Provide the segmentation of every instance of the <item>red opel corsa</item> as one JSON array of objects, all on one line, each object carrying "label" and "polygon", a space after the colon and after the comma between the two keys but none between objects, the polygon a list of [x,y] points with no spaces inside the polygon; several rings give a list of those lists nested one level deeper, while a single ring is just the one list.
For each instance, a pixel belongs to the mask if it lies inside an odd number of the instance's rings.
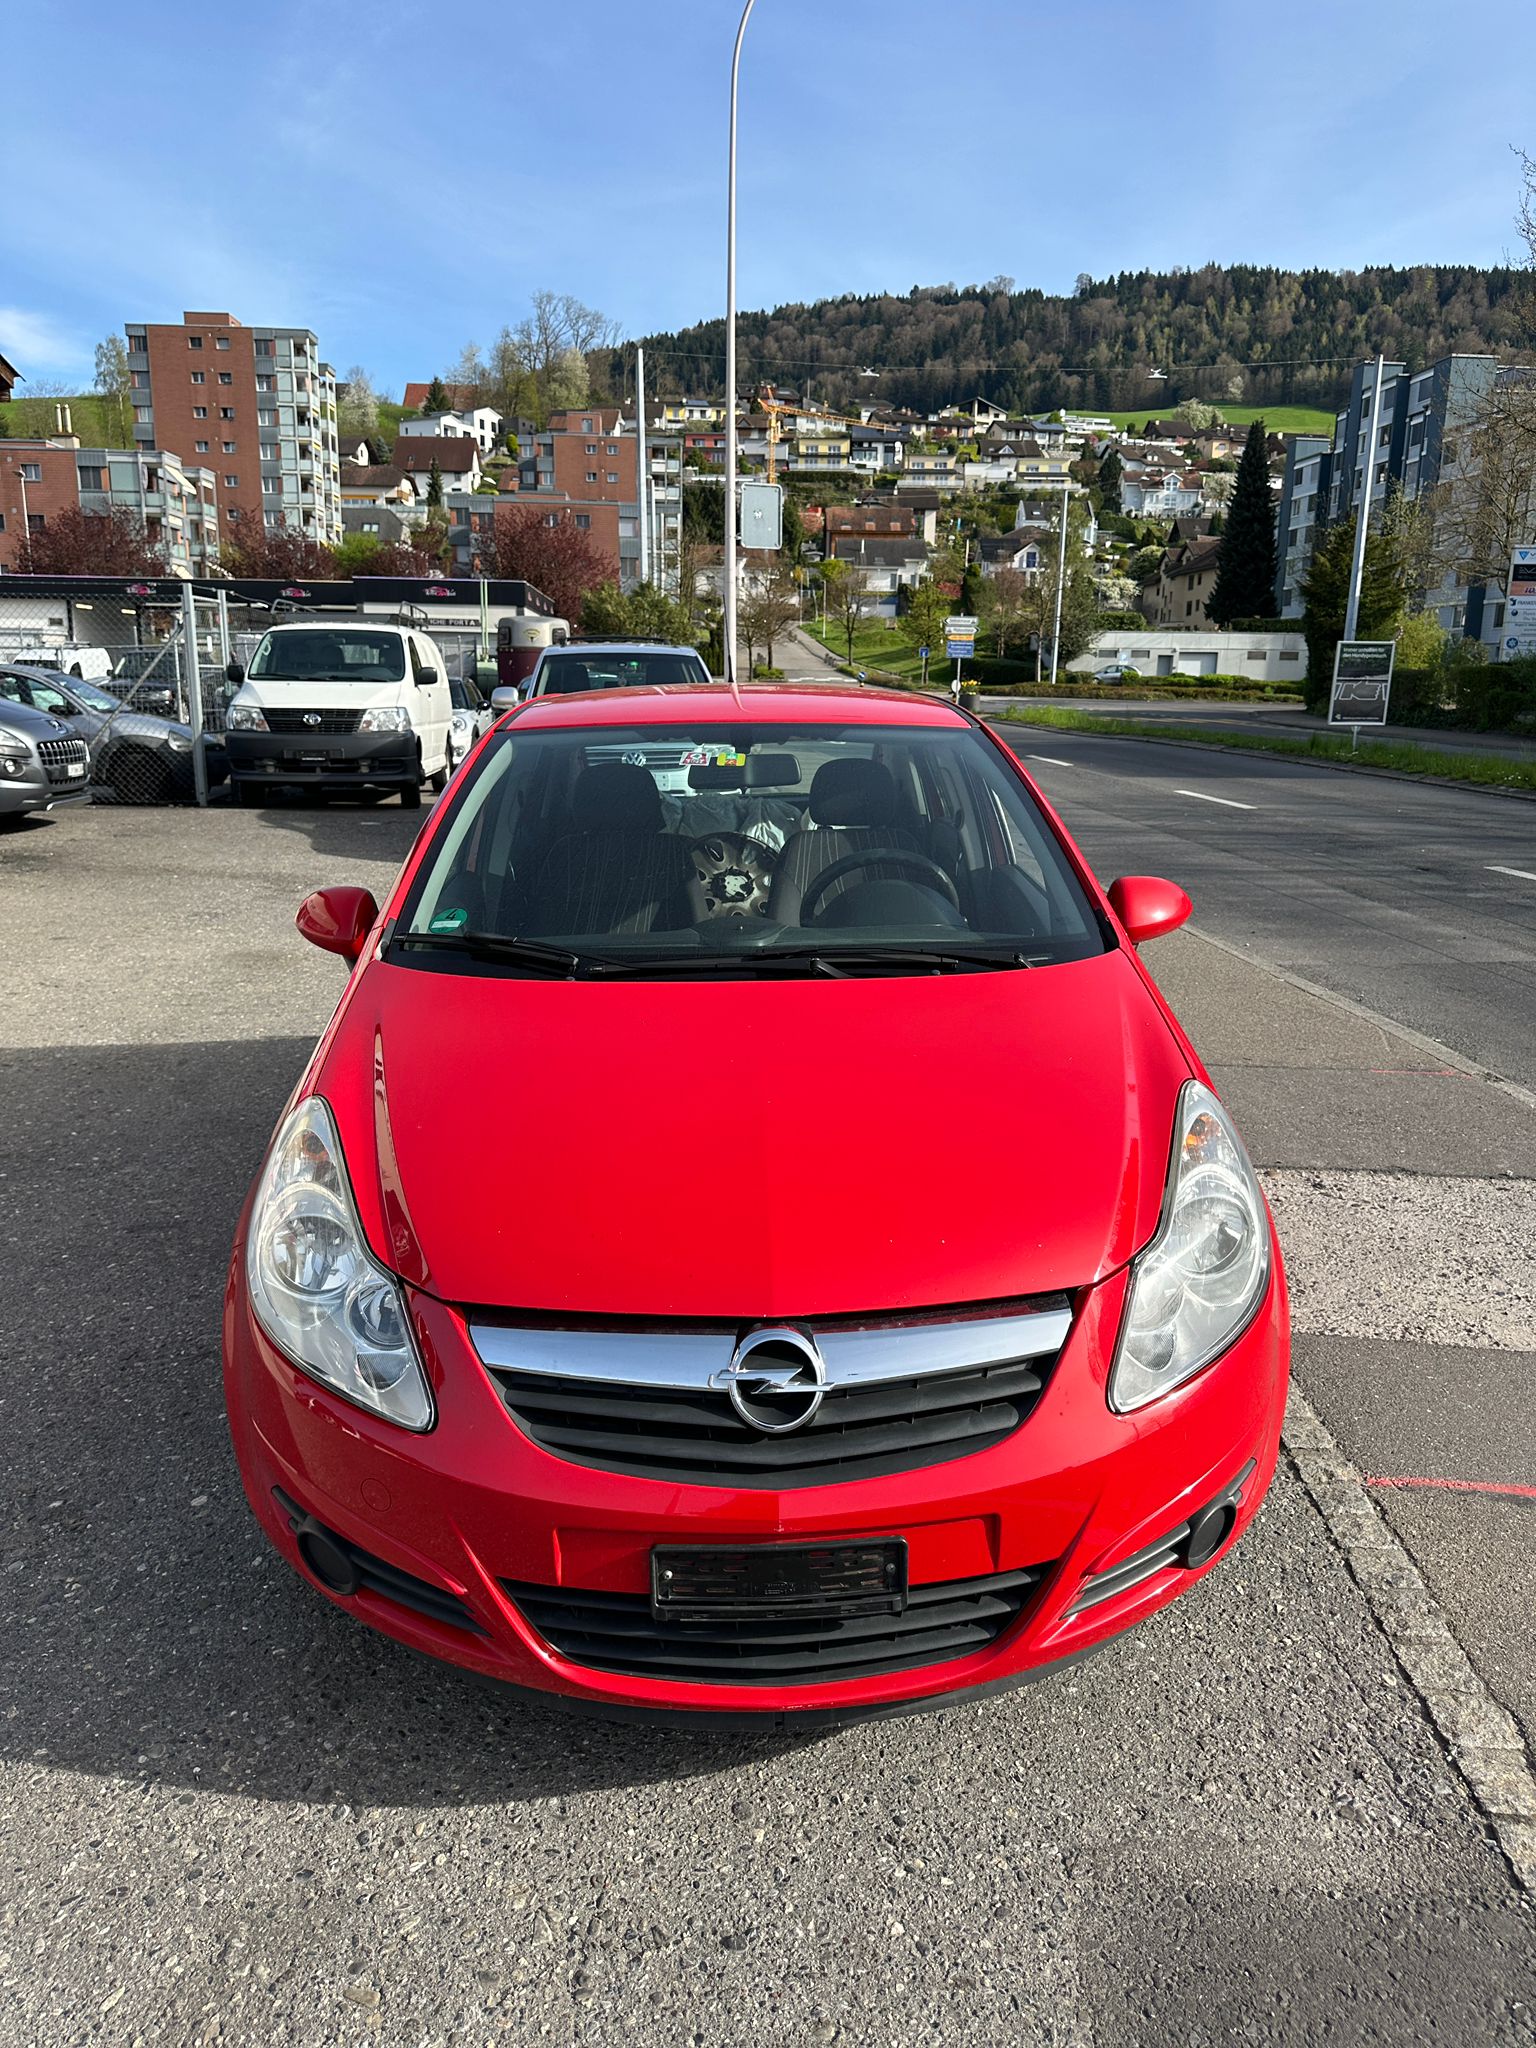
[{"label": "red opel corsa", "polygon": [[[1169,1602],[1238,1538],[1272,1480],[1288,1370],[1288,1311],[1278,1243],[1242,1142],[1135,951],[1189,914],[1172,883],[1128,876],[1105,892],[1005,744],[972,718],[937,702],[860,689],[693,686],[546,698],[499,723],[462,768],[382,909],[360,889],[325,889],[299,911],[303,934],[353,963],[349,984],[276,1132],[237,1229],[223,1324],[228,1413],[250,1503],[279,1552],[342,1607],[404,1643],[484,1675],[619,1714],[858,1717],[996,1689],[1079,1655]],[[444,1074],[479,1077],[469,1112],[448,1107]]]}]

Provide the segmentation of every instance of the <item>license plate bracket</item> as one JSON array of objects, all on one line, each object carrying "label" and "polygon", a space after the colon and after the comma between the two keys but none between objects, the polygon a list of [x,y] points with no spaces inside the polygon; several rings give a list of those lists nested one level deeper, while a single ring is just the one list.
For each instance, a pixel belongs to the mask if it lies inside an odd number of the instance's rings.
[{"label": "license plate bracket", "polygon": [[652,1607],[657,1616],[679,1620],[744,1618],[755,1615],[806,1615],[834,1617],[859,1614],[902,1614],[907,1601],[908,1545],[901,1538],[879,1538],[860,1542],[687,1546],[661,1546],[652,1550]]}]

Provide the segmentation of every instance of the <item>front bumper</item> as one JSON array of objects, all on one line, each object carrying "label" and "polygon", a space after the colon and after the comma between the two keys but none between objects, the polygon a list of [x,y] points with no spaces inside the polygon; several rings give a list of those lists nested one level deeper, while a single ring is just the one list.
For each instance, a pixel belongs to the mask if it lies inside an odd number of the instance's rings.
[{"label": "front bumper", "polygon": [[293,735],[229,731],[224,737],[231,779],[274,786],[289,784],[343,789],[370,786],[400,787],[419,783],[419,753],[415,733]]},{"label": "front bumper", "polygon": [[54,782],[41,764],[27,763],[18,777],[0,772],[0,817],[56,809],[90,801],[88,770],[85,777],[63,782]]},{"label": "front bumper", "polygon": [[[253,1321],[245,1291],[243,1233],[231,1268],[224,1322],[226,1394],[237,1457],[251,1505],[276,1549],[340,1605],[402,1642],[478,1674],[603,1712],[754,1721],[905,1713],[956,1695],[987,1693],[1080,1657],[1169,1602],[1238,1539],[1257,1510],[1275,1470],[1288,1367],[1288,1311],[1277,1251],[1270,1290],[1255,1320],[1215,1366],[1151,1409],[1123,1418],[1110,1413],[1104,1391],[1126,1286],[1123,1273],[1080,1296],[1072,1330],[1032,1414],[997,1447],[909,1473],[781,1493],[634,1479],[568,1462],[537,1447],[512,1422],[452,1308],[423,1295],[412,1298],[415,1327],[438,1404],[437,1427],[413,1437],[335,1398],[289,1364]],[[661,1544],[853,1541],[891,1536],[907,1542],[912,1596],[942,1600],[1010,1585],[1015,1604],[990,1641],[915,1667],[858,1676],[735,1683],[597,1668],[557,1617],[585,1592],[638,1628],[649,1612],[651,1549]],[[334,1593],[306,1563],[296,1535],[317,1528],[362,1562],[346,1592]],[[1192,1566],[1177,1559],[1174,1538],[1203,1508],[1230,1501],[1219,1546]]]}]

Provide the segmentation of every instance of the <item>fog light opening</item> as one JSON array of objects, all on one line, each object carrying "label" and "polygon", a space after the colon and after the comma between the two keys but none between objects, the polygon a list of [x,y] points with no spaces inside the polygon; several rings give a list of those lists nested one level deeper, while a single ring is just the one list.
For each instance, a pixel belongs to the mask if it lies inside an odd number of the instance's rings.
[{"label": "fog light opening", "polygon": [[1179,1562],[1187,1569],[1196,1570],[1211,1562],[1231,1536],[1237,1517],[1237,1503],[1230,1499],[1213,1504],[1200,1512],[1191,1520],[1188,1534],[1181,1548]]},{"label": "fog light opening", "polygon": [[305,1567],[328,1590],[340,1596],[349,1597],[358,1591],[360,1582],[353,1561],[336,1537],[313,1517],[306,1517],[295,1529],[296,1544]]}]

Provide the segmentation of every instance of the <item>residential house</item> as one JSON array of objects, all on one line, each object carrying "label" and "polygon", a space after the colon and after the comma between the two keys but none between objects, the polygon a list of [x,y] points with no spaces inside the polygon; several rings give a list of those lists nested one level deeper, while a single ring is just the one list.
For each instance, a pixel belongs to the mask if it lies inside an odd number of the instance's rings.
[{"label": "residential house", "polygon": [[412,519],[404,509],[384,504],[344,503],[342,517],[345,536],[366,535],[377,539],[385,546],[409,542],[421,523]]},{"label": "residential house", "polygon": [[0,403],[8,402],[13,398],[15,383],[22,381],[21,374],[4,355],[0,353]]},{"label": "residential house", "polygon": [[402,419],[399,426],[399,437],[471,438],[485,457],[500,443],[504,416],[489,406],[475,406],[416,419]]},{"label": "residential house", "polygon": [[906,478],[898,479],[895,489],[895,502],[915,516],[917,533],[931,547],[937,545],[937,526],[943,498],[937,489],[926,485],[916,485],[909,487]]},{"label": "residential house", "polygon": [[1136,518],[1162,518],[1197,512],[1204,504],[1205,488],[1198,472],[1173,466],[1149,464],[1125,465],[1122,471],[1120,494],[1122,510],[1126,516]]},{"label": "residential house", "polygon": [[1219,536],[1208,536],[1165,549],[1158,574],[1142,584],[1136,607],[1152,626],[1172,627],[1209,624],[1205,606],[1215,584],[1222,543]]},{"label": "residential house", "polygon": [[393,466],[399,468],[411,483],[418,499],[424,502],[430,487],[432,467],[436,463],[443,490],[474,491],[481,480],[480,450],[476,441],[468,436],[402,436],[396,440]]},{"label": "residential house", "polygon": [[909,449],[902,476],[896,486],[898,493],[904,493],[908,487],[917,488],[927,486],[945,495],[954,494],[962,488],[963,481],[960,462],[951,451],[916,454]]},{"label": "residential house", "polygon": [[654,422],[664,433],[721,426],[724,420],[724,407],[722,403],[703,399],[686,399],[664,402],[657,411]]},{"label": "residential house", "polygon": [[986,456],[962,459],[960,467],[964,487],[968,490],[991,486],[1012,484],[1016,480],[1018,464],[1016,454],[1010,446],[1005,444],[995,450],[989,450]]},{"label": "residential house", "polygon": [[991,578],[1005,570],[1016,571],[1036,580],[1059,543],[1059,534],[1049,536],[1038,529],[1017,527],[1005,534],[983,536],[979,543],[982,573]]},{"label": "residential house", "polygon": [[988,427],[994,423],[1008,420],[1007,408],[978,397],[973,400],[970,410],[970,417],[973,424],[980,428]]},{"label": "residential house", "polygon": [[1061,479],[1066,482],[1070,475],[1070,458],[1064,446],[1048,453],[1036,439],[1020,442],[1017,450],[1016,471],[1017,479],[1022,488],[1043,480]]},{"label": "residential house", "polygon": [[870,616],[896,617],[898,609],[898,592],[902,586],[914,587],[928,574],[928,546],[915,536],[887,537],[848,533],[834,538],[829,545],[832,557],[864,572],[869,601],[866,610]]},{"label": "residential house", "polygon": [[[406,412],[424,414],[428,406],[431,387],[430,382],[414,382],[405,384],[402,403]],[[443,388],[453,409],[459,410],[473,407],[476,402],[476,392],[472,386],[444,384]]]},{"label": "residential house", "polygon": [[424,513],[416,511],[420,503],[414,481],[396,464],[349,464],[342,468],[342,494],[344,523],[348,511],[357,508],[389,508],[413,526],[421,523]]},{"label": "residential house", "polygon": [[876,474],[902,470],[905,451],[905,435],[898,429],[866,423],[858,425],[849,424],[850,464],[854,469]]},{"label": "residential house", "polygon": [[829,506],[825,508],[824,532],[828,541],[834,543],[845,538],[912,539],[918,532],[918,519],[913,507],[893,501],[847,506]]}]

